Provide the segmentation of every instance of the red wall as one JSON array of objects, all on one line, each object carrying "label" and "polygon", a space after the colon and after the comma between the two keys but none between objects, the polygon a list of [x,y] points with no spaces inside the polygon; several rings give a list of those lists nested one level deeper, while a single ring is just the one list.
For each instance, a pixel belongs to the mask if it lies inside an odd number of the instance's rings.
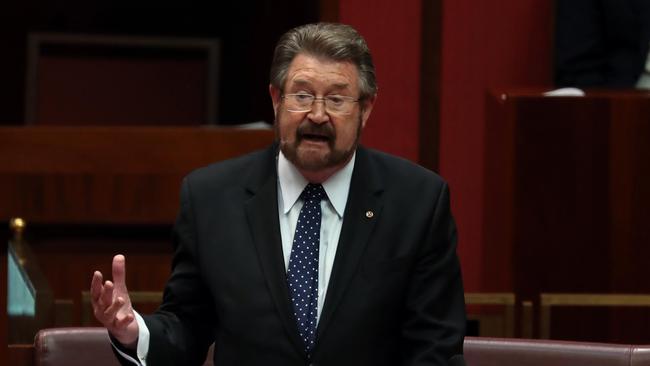
[{"label": "red wall", "polygon": [[[484,173],[485,97],[488,90],[500,90],[513,87],[550,86],[552,78],[552,2],[548,0],[507,0],[484,2],[469,0],[442,0],[443,14],[440,136],[440,172],[451,184],[453,209],[459,228],[459,249],[467,291],[482,291],[488,273],[483,273],[483,252],[490,249],[483,247],[483,195]],[[421,3],[416,0],[397,2],[385,0],[340,0],[340,21],[355,26],[366,38],[373,52],[377,68],[380,89],[378,103],[365,132],[363,143],[417,161],[419,128],[418,123],[420,75]]]},{"label": "red wall", "polygon": [[453,207],[458,223],[460,235],[460,253],[467,291],[482,291],[490,274],[483,271],[482,252],[491,249],[483,246],[483,216],[484,175],[490,173],[484,171],[485,107],[486,95],[489,90],[502,90],[515,87],[538,86],[550,86],[552,79],[552,2],[547,0],[508,0],[485,2],[466,0],[443,1],[443,23],[442,60],[440,172],[449,181],[453,194]]},{"label": "red wall", "polygon": [[379,89],[377,102],[363,135],[362,144],[404,157],[413,161],[418,161],[420,66],[420,1],[405,1],[399,3],[385,0],[340,0],[339,8],[340,14],[339,21],[354,26],[365,38],[372,52],[376,69]]}]

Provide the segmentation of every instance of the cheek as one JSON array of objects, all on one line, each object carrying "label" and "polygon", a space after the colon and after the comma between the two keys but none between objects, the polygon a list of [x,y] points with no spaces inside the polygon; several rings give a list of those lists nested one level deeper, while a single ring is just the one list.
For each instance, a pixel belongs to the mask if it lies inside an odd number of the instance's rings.
[{"label": "cheek", "polygon": [[291,141],[295,140],[296,132],[298,126],[301,120],[292,119],[290,115],[280,113],[276,121],[278,127],[279,133],[281,140],[287,141]]},{"label": "cheek", "polygon": [[357,139],[358,135],[361,131],[360,129],[361,119],[359,115],[355,115],[339,123],[335,124],[335,128],[337,133],[337,143],[341,145],[349,145],[354,143]]},{"label": "cheek", "polygon": [[337,136],[337,145],[343,147],[347,147],[353,143],[356,139],[357,132],[358,128],[357,123],[352,121],[348,121],[344,125],[340,125],[336,126]]}]

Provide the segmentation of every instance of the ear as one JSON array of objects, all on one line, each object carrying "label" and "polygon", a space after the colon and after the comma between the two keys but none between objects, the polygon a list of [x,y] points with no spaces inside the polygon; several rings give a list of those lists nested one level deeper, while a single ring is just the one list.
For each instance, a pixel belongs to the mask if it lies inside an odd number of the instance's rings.
[{"label": "ear", "polygon": [[375,102],[377,98],[377,94],[374,94],[374,95],[368,98],[362,102],[363,104],[362,108],[361,123],[362,128],[364,128],[367,121],[372,111]]},{"label": "ear", "polygon": [[269,90],[273,105],[274,111],[274,115],[277,119],[277,114],[279,106],[281,102],[281,91],[272,85],[270,83],[269,88]]}]

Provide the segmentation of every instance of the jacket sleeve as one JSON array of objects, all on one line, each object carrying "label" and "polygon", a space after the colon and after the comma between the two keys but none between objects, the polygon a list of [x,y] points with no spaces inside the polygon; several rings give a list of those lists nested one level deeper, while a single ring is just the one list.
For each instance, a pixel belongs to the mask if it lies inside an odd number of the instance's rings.
[{"label": "jacket sleeve", "polygon": [[182,184],[180,209],[174,229],[174,254],[172,264],[172,274],[166,285],[161,306],[153,315],[143,317],[150,331],[150,344],[147,360],[148,366],[167,365],[203,365],[210,344],[214,341],[214,331],[217,321],[212,298],[203,280],[197,259],[200,254],[196,234],[195,220],[192,208],[192,194],[189,181],[186,177]]},{"label": "jacket sleeve", "polygon": [[421,248],[407,292],[405,317],[402,323],[402,343],[401,348],[403,365],[416,366],[448,365],[451,359],[455,360],[453,364],[460,364],[466,325],[464,294],[459,261],[456,252],[457,232],[450,210],[448,186],[444,184],[441,188],[433,212],[431,223]]}]

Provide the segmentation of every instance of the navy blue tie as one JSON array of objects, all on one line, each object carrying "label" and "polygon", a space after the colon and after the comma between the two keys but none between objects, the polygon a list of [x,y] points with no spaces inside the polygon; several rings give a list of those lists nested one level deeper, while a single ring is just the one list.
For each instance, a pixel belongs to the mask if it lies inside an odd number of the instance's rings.
[{"label": "navy blue tie", "polygon": [[299,332],[305,344],[305,351],[309,356],[314,346],[316,336],[318,291],[318,266],[321,220],[321,210],[320,201],[327,196],[321,184],[308,184],[301,195],[303,206],[299,214],[293,241],[287,274],[290,293]]}]

